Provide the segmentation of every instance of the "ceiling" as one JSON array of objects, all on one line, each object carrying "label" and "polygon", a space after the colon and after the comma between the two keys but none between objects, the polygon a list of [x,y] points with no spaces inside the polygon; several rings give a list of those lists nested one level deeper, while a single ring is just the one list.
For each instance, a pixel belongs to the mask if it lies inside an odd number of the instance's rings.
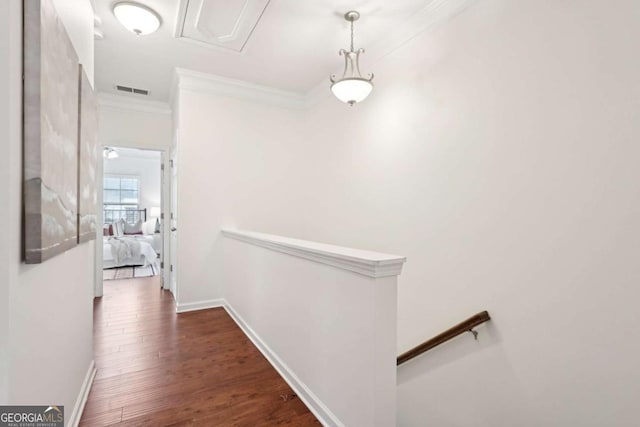
[{"label": "ceiling", "polygon": [[[161,157],[161,152],[152,150],[145,150],[132,148],[112,147],[119,155],[118,159],[127,158],[152,159],[160,161]],[[104,160],[108,162],[112,160]]]},{"label": "ceiling", "polygon": [[[349,26],[342,16],[348,10],[357,9],[363,16],[355,25],[356,47],[370,47],[378,40],[391,34],[413,15],[428,6],[432,0],[154,0],[138,0],[143,4],[153,9],[161,16],[162,25],[156,33],[139,37],[128,31],[114,18],[112,7],[116,0],[93,0],[96,14],[101,20],[100,28],[105,38],[95,42],[95,78],[98,91],[123,94],[115,90],[115,84],[149,90],[149,96],[127,95],[166,102],[169,98],[174,68],[179,67],[295,92],[304,93],[326,80],[330,74],[340,70],[342,60],[338,55],[338,50],[349,46]],[[363,73],[369,72],[366,53],[361,64]]]}]

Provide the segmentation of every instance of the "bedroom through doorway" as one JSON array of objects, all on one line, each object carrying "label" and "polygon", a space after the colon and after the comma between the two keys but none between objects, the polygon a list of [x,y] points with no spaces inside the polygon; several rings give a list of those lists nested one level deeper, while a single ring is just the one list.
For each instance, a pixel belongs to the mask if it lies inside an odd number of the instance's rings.
[{"label": "bedroom through doorway", "polygon": [[117,147],[103,147],[103,235],[102,268],[103,281],[121,280],[148,277],[157,277],[162,287],[163,275],[164,240],[162,222],[164,217],[162,213],[163,199],[163,155],[162,151]]}]

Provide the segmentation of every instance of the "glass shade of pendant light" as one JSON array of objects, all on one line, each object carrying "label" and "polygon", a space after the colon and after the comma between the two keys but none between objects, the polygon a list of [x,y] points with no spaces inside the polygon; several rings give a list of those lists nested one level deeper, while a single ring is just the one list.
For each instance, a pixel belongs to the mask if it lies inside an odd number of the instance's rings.
[{"label": "glass shade of pendant light", "polygon": [[126,1],[116,3],[113,8],[113,13],[121,24],[130,31],[139,36],[153,33],[160,27],[161,21],[159,15],[151,9],[139,3]]},{"label": "glass shade of pendant light", "polygon": [[347,103],[351,106],[366,99],[373,89],[373,74],[369,74],[368,78],[362,77],[359,66],[360,53],[364,53],[364,49],[360,48],[356,50],[354,47],[354,22],[360,18],[359,12],[355,11],[349,11],[343,17],[350,23],[351,33],[351,39],[350,50],[341,49],[338,54],[345,57],[344,69],[342,77],[338,79],[333,75],[329,78],[332,83],[331,88],[334,95],[343,102]]}]

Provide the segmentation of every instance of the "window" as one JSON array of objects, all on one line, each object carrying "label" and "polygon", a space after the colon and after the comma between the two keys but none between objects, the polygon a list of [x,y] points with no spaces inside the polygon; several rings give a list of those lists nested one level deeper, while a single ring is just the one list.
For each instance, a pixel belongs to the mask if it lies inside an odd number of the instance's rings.
[{"label": "window", "polygon": [[139,207],[139,177],[109,175],[104,177],[103,195],[104,213],[104,223],[112,223],[122,218],[130,223],[134,223],[140,218]]}]

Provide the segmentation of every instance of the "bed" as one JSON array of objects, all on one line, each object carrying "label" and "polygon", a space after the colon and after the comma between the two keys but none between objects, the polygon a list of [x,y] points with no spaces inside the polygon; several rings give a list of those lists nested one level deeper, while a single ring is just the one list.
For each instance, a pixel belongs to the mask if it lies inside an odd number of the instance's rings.
[{"label": "bed", "polygon": [[105,209],[105,221],[103,237],[103,269],[131,266],[147,266],[155,263],[161,252],[162,246],[161,234],[155,232],[158,227],[155,221],[146,221],[146,210],[133,210],[119,211]]},{"label": "bed", "polygon": [[151,237],[152,241],[154,236],[136,235],[129,236],[103,236],[103,269],[130,266],[146,266],[154,263],[158,255],[149,240]]}]

